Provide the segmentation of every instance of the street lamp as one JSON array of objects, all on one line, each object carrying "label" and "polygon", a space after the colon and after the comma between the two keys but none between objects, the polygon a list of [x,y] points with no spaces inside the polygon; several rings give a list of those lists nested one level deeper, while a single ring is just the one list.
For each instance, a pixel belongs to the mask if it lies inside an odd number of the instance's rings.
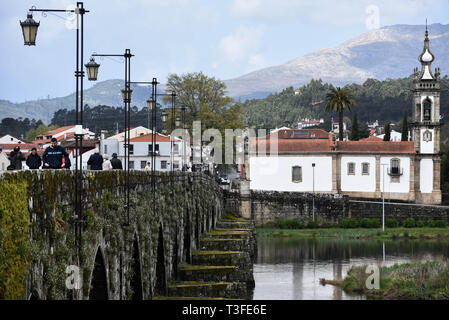
[{"label": "street lamp", "polygon": [[89,62],[90,63],[85,64],[85,66],[87,70],[88,78],[89,81],[97,81],[98,71],[100,64],[96,63],[93,57],[92,56]]},{"label": "street lamp", "polygon": [[[84,14],[90,12],[84,9],[83,2],[77,2],[76,6],[73,10],[61,9],[39,9],[32,7],[29,11],[26,21],[19,21],[21,26],[24,40],[24,45],[34,46],[36,41],[37,31],[40,24],[33,19],[32,12],[41,12],[43,15],[48,12],[57,13],[66,13],[68,12],[76,14],[76,68],[75,73],[76,84],[75,105],[76,117],[75,124],[76,128],[75,139],[75,156],[76,160],[75,169],[75,223],[77,223],[75,228],[76,238],[78,245],[78,249],[81,251],[83,214],[82,205],[82,193],[83,188],[82,183],[83,179],[82,168],[82,150],[83,132],[82,128],[83,122],[83,89],[84,73],[82,68],[84,56]],[[79,258],[81,261],[81,253],[80,251]]]},{"label": "street lamp", "polygon": [[24,22],[20,21],[20,26],[21,24],[24,40],[24,45],[29,45],[27,46],[35,45],[36,36],[37,34],[37,30],[40,24],[40,22],[36,22],[33,18],[32,14],[28,12],[27,17],[27,18]]},{"label": "street lamp", "polygon": [[125,49],[124,54],[99,54],[95,53],[91,55],[91,59],[89,63],[85,65],[89,75],[88,79],[91,81],[96,81],[98,74],[99,64],[95,63],[94,57],[121,57],[125,59],[125,75],[124,79],[125,83],[125,88],[121,92],[125,107],[125,128],[124,147],[125,191],[126,193],[125,206],[127,214],[127,225],[130,224],[130,182],[129,178],[130,174],[129,171],[130,155],[129,151],[130,141],[130,108],[132,94],[131,85],[131,58],[135,55],[131,54],[131,49]]},{"label": "street lamp", "polygon": [[168,115],[166,111],[164,111],[166,110],[162,111],[161,118],[164,123],[168,120]]}]

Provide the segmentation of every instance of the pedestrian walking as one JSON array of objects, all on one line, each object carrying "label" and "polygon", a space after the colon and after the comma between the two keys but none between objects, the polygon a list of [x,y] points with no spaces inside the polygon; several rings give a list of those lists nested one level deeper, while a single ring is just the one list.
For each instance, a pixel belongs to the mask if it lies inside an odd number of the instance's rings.
[{"label": "pedestrian walking", "polygon": [[50,146],[46,148],[42,157],[43,163],[43,169],[65,169],[66,165],[69,161],[69,156],[64,147],[58,145],[56,138],[52,138]]},{"label": "pedestrian walking", "polygon": [[121,170],[123,169],[122,164],[122,162],[118,159],[117,158],[117,153],[113,153],[112,155],[111,164],[113,169],[117,169]]},{"label": "pedestrian walking", "polygon": [[22,161],[26,160],[25,159],[24,155],[22,153],[19,146],[16,146],[10,154],[8,158],[10,161],[10,166],[8,166],[8,170],[22,170]]},{"label": "pedestrian walking", "polygon": [[26,165],[30,168],[28,169],[34,169],[32,170],[38,169],[41,167],[42,163],[41,157],[37,154],[37,150],[36,148],[32,148],[31,153],[28,157],[26,161]]}]

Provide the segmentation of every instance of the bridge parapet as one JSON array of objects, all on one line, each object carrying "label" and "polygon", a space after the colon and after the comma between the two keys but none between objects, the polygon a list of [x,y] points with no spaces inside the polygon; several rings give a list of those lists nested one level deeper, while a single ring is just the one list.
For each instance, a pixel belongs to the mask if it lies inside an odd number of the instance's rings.
[{"label": "bridge parapet", "polygon": [[[178,264],[191,261],[192,252],[198,249],[200,236],[214,229],[223,212],[223,192],[213,179],[201,173],[155,173],[156,187],[153,194],[151,172],[130,170],[130,209],[129,226],[125,206],[125,177],[123,171],[84,171],[82,203],[84,216],[80,237],[76,230],[77,222],[74,218],[75,176],[74,171],[32,171],[7,172],[0,175],[0,191],[5,195],[0,198],[0,249],[4,249],[3,244],[18,244],[0,254],[0,259],[7,266],[0,276],[0,298],[77,299],[99,298],[116,299],[148,299],[155,295],[164,295],[167,290],[167,282],[176,277]],[[15,289],[6,286],[5,281],[11,281],[11,276],[18,285]],[[19,234],[14,231],[16,221],[21,222]],[[19,265],[19,270],[11,271]]]}]

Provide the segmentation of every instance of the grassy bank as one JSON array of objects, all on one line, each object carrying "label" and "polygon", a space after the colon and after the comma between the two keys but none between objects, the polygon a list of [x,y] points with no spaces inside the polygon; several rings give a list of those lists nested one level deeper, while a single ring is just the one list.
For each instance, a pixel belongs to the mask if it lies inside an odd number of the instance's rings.
[{"label": "grassy bank", "polygon": [[421,239],[425,240],[440,239],[449,239],[449,228],[408,228],[401,227],[397,228],[387,228],[384,233],[381,229],[364,229],[360,228],[354,229],[330,228],[312,229],[295,229],[263,228],[258,228],[257,233],[259,237],[288,238],[328,238],[351,239],[371,239],[378,240],[387,239],[391,240],[400,239]]},{"label": "grassy bank", "polygon": [[366,279],[370,274],[365,273],[367,266],[357,266],[350,269],[347,276],[344,280],[331,280],[329,281],[322,279],[322,284],[328,284],[342,287],[345,292],[349,294],[362,294],[372,298],[395,299],[444,300],[449,300],[449,262],[433,262],[410,264],[395,265],[391,267],[380,267],[380,289],[368,290],[366,286]]}]

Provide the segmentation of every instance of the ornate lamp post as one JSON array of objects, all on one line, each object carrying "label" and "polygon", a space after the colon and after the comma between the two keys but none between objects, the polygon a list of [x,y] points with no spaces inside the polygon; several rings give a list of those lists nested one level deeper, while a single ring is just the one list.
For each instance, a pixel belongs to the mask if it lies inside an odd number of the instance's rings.
[{"label": "ornate lamp post", "polygon": [[130,141],[130,107],[132,94],[131,85],[131,58],[135,55],[131,54],[131,49],[126,49],[124,54],[101,54],[93,53],[89,63],[85,64],[88,74],[88,79],[91,81],[96,81],[98,74],[99,64],[95,62],[94,57],[121,57],[125,58],[125,87],[121,92],[125,107],[125,121],[124,154],[125,186],[125,191],[126,197],[125,202],[125,206],[127,214],[127,225],[130,225],[130,190],[129,169],[130,155],[129,151]]},{"label": "ornate lamp post", "polygon": [[68,12],[76,14],[76,68],[75,72],[76,84],[76,115],[75,138],[76,143],[75,152],[76,161],[75,170],[75,218],[78,223],[75,229],[76,237],[80,251],[81,250],[82,224],[83,220],[82,199],[82,164],[83,116],[83,83],[84,73],[82,69],[83,62],[84,42],[84,14],[90,11],[84,9],[83,2],[77,2],[75,10],[57,9],[39,9],[32,7],[27,15],[27,19],[20,22],[24,39],[24,45],[31,46],[35,45],[37,35],[37,31],[40,24],[33,19],[32,12],[40,12],[44,15],[48,12],[54,13],[57,12]]}]

